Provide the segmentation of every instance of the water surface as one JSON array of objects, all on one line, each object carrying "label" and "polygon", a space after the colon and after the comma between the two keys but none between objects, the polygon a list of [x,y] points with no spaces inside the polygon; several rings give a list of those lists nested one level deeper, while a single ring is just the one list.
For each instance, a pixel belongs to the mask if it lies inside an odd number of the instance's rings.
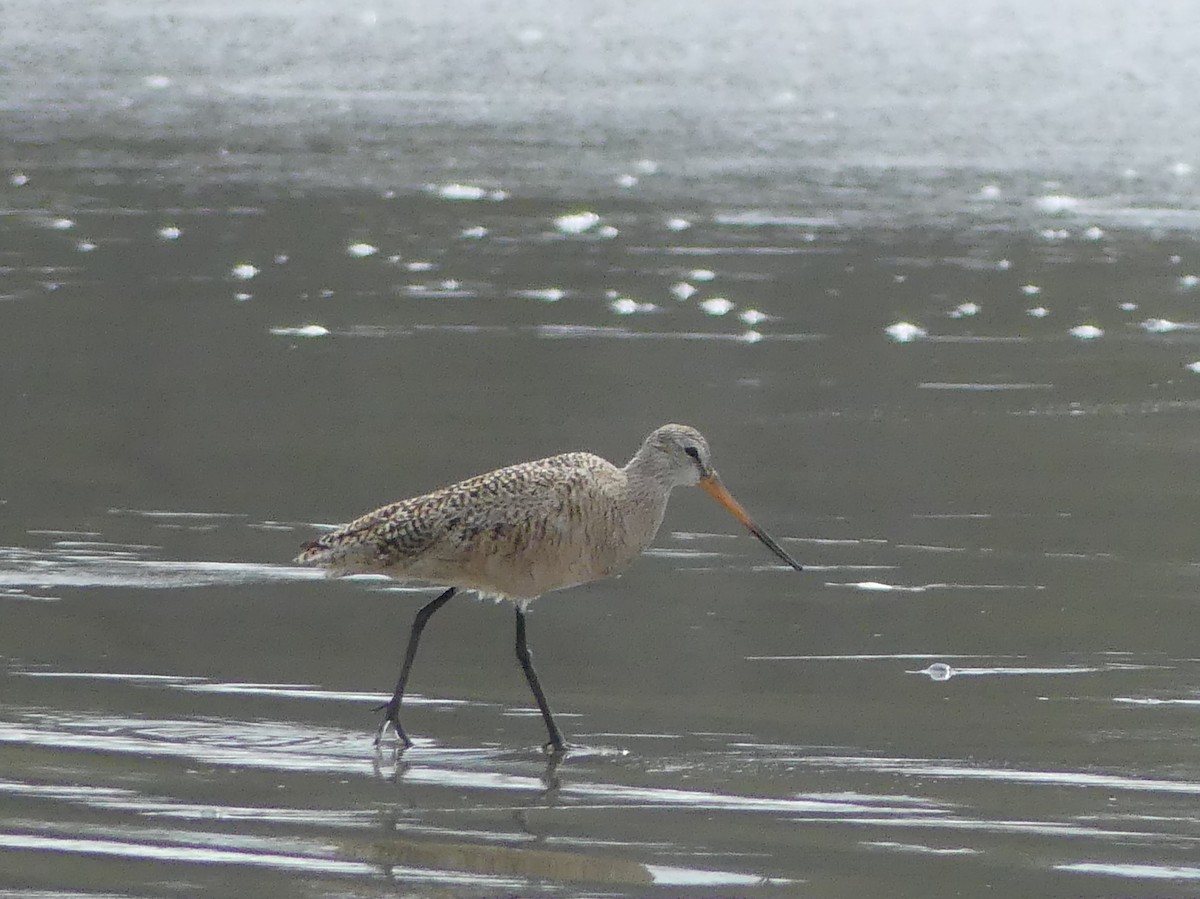
[{"label": "water surface", "polygon": [[[1188,30],[1121,5],[1081,19],[1078,5],[944,15],[923,4],[745,17],[717,2],[688,15],[619,7],[594,22],[531,3],[486,39],[497,17],[257,3],[245,14],[199,3],[166,22],[115,3],[55,8],[84,29],[51,34],[26,11],[0,42],[23,41],[25,66],[7,70],[0,252],[0,887],[24,895],[567,895],[1193,895],[1199,893],[1196,739],[1200,699],[1193,484],[1200,359],[1193,118],[1179,113],[1195,64]],[[457,597],[428,626],[404,715],[415,749],[376,752],[371,740],[416,608],[432,594],[373,579],[327,580],[289,563],[301,542],[374,506],[509,462],[583,447],[623,462],[651,428],[671,419],[703,429],[727,485],[807,571],[786,570],[697,491],[678,491],[654,548],[622,578],[554,595],[535,605],[529,632],[543,682],[573,749],[559,764],[541,754],[542,725],[513,658],[511,609]],[[109,47],[124,33],[143,51],[131,57],[63,52],[77,33]]]}]

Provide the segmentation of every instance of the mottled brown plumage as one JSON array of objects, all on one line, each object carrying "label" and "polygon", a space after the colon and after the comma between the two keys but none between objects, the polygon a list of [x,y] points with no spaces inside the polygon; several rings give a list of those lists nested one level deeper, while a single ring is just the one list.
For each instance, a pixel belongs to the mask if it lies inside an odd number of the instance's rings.
[{"label": "mottled brown plumage", "polygon": [[376,742],[391,722],[405,745],[411,745],[398,720],[399,705],[420,635],[427,618],[460,588],[514,601],[517,608],[517,654],[546,723],[551,747],[560,752],[564,746],[534,672],[525,641],[526,606],[541,594],[620,573],[651,544],[661,522],[673,487],[700,484],[786,563],[801,568],[767,534],[759,529],[723,487],[711,465],[708,444],[698,430],[671,423],[651,433],[629,463],[620,468],[592,453],[569,453],[499,469],[426,494],[384,506],[305,545],[296,562],[326,568],[331,574],[380,573],[399,579],[439,584],[450,588],[417,614],[399,681]]},{"label": "mottled brown plumage", "polygon": [[665,508],[665,493],[656,517],[652,508],[638,507],[639,514],[629,515],[631,493],[641,493],[639,484],[609,462],[588,453],[571,453],[493,471],[427,494],[384,506],[307,545],[297,562],[325,567],[334,575],[367,572],[473,590],[485,595],[527,602],[549,591],[604,577],[625,567],[650,543]]}]

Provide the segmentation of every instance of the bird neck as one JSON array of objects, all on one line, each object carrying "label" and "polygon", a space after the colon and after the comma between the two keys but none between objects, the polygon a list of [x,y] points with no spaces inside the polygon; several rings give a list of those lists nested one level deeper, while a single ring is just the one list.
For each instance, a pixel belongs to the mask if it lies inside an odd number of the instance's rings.
[{"label": "bird neck", "polygon": [[629,545],[639,554],[650,546],[663,520],[670,493],[675,484],[673,474],[662,453],[639,451],[624,467],[623,525],[629,536]]},{"label": "bird neck", "polygon": [[644,495],[649,494],[661,495],[664,502],[667,496],[675,485],[675,473],[668,458],[664,453],[643,446],[623,468],[628,487],[631,493]]}]

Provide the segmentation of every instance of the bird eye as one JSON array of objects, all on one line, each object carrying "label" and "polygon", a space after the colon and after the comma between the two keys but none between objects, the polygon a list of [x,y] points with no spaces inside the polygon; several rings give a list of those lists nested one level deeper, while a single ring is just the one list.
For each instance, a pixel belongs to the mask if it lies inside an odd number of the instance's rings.
[{"label": "bird eye", "polygon": [[694,446],[687,446],[684,450],[685,453],[694,460],[699,461],[699,457],[700,458],[698,449]]}]

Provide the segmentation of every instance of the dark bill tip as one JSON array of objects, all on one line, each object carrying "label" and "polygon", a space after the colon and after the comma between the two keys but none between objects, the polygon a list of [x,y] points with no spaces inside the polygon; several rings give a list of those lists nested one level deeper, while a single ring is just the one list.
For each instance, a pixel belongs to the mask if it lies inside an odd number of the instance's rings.
[{"label": "dark bill tip", "polygon": [[796,561],[765,532],[756,525],[752,524],[748,527],[753,534],[778,557],[787,564],[798,571],[802,571],[803,567]]}]

